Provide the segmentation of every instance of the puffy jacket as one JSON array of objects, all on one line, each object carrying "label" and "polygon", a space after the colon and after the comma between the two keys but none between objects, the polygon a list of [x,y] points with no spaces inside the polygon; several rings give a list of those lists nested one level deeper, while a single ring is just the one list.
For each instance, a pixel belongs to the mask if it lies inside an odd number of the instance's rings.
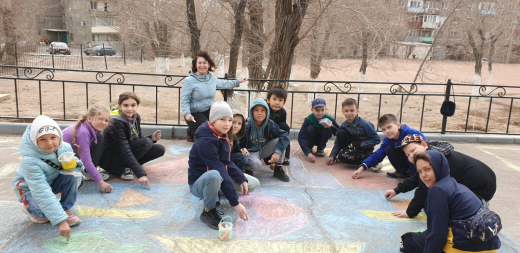
[{"label": "puffy jacket", "polygon": [[181,106],[184,117],[191,113],[202,112],[209,110],[211,106],[215,101],[214,99],[216,95],[216,89],[231,89],[239,86],[239,80],[219,80],[213,73],[209,72],[205,75],[198,75],[190,71],[190,73],[188,77],[184,79],[182,87]]},{"label": "puffy jacket", "polygon": [[226,136],[219,136],[210,123],[206,120],[197,130],[195,134],[196,141],[190,151],[188,165],[189,163],[188,176],[188,184],[192,185],[201,175],[210,170],[217,170],[223,179],[220,188],[232,206],[238,205],[238,196],[231,180],[232,177],[239,185],[246,181],[247,181],[242,171],[230,160],[231,152],[231,144]]},{"label": "puffy jacket", "polygon": [[52,225],[56,225],[68,218],[59,201],[53,192],[50,186],[55,179],[60,175],[59,171],[42,160],[43,158],[50,161],[59,166],[58,155],[64,152],[73,152],[71,146],[65,142],[61,142],[56,153],[54,152],[48,153],[41,150],[36,146],[36,136],[39,129],[44,126],[55,126],[62,136],[61,131],[57,123],[53,120],[45,116],[39,116],[34,120],[32,124],[28,126],[22,137],[21,143],[19,147],[19,153],[23,156],[19,167],[16,172],[16,175],[12,183],[14,191],[21,203],[22,200],[18,188],[22,190],[24,196],[31,194],[34,199]]},{"label": "puffy jacket", "polygon": [[[450,220],[465,220],[475,215],[482,206],[481,200],[465,186],[458,183],[455,179],[450,176],[450,168],[447,160],[440,152],[433,150],[429,150],[425,152],[431,157],[431,163],[436,179],[436,183],[429,188],[426,206],[428,236],[425,244],[424,253],[435,253],[442,252],[446,244],[449,231],[449,224]],[[500,249],[501,243],[498,235],[486,242],[475,243],[470,241],[465,236],[458,233],[453,233],[453,248],[467,252],[475,252]]]},{"label": "puffy jacket", "polygon": [[[132,131],[130,123],[120,120],[116,117],[111,117],[111,123],[104,131],[104,135],[105,139],[103,145],[103,152],[98,165],[103,168],[112,168],[116,171],[122,171],[126,168],[130,168],[136,176],[138,178],[148,175],[146,173],[133,154],[130,146],[130,142],[132,137]],[[151,136],[143,137],[140,125],[140,116],[137,114],[135,127],[139,138],[151,138]],[[111,115],[115,112],[114,110]]]},{"label": "puffy jacket", "polygon": [[258,98],[253,101],[253,102],[250,108],[249,115],[251,115],[249,119],[246,122],[246,131],[245,136],[239,141],[240,149],[245,148],[250,150],[256,140],[252,140],[251,133],[251,127],[257,127],[254,122],[252,114],[252,110],[255,106],[260,105],[265,107],[267,114],[266,119],[262,125],[263,131],[263,136],[265,140],[264,144],[272,139],[279,138],[276,148],[276,153],[282,154],[285,150],[290,141],[289,134],[285,131],[279,128],[277,124],[273,121],[269,119],[269,107],[267,103],[264,99]]}]

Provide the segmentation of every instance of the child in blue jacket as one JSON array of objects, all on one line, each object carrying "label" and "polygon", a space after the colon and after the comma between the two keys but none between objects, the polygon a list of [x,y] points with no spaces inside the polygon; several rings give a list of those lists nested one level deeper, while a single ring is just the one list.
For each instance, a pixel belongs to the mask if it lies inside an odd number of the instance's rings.
[{"label": "child in blue jacket", "polygon": [[407,125],[399,123],[396,116],[391,114],[386,114],[381,116],[378,122],[379,127],[385,136],[381,145],[374,153],[364,160],[361,166],[353,174],[351,178],[358,179],[363,171],[375,166],[383,161],[385,157],[388,157],[389,161],[396,171],[394,172],[387,172],[387,176],[394,178],[402,178],[409,177],[410,175],[415,173],[415,166],[411,163],[410,163],[406,157],[400,157],[395,155],[394,152],[395,148],[400,145],[404,137],[411,134],[419,134],[427,143],[428,141],[424,135],[419,131],[409,127]]},{"label": "child in blue jacket", "polygon": [[259,186],[258,179],[251,177],[247,178],[241,170],[230,160],[232,142],[227,138],[232,135],[233,112],[226,102],[215,102],[210,109],[209,120],[202,124],[197,130],[195,134],[196,140],[190,152],[189,156],[188,183],[192,194],[204,200],[204,209],[199,218],[211,228],[217,230],[221,217],[216,208],[219,190],[221,190],[228,200],[230,204],[244,221],[248,221],[248,215],[244,206],[239,203],[236,189],[233,180],[239,186],[244,195],[247,195],[249,190],[253,190]]},{"label": "child in blue jacket", "polygon": [[245,166],[244,171],[253,176],[253,170],[261,170],[262,166],[261,158],[262,159],[270,157],[269,163],[275,163],[273,176],[284,182],[289,182],[290,180],[282,167],[285,151],[290,141],[289,134],[285,131],[279,128],[275,122],[269,119],[269,107],[267,103],[264,99],[258,98],[253,101],[250,110],[250,117],[246,123],[246,133],[244,137],[240,142],[241,149],[246,148],[250,152],[248,161]]},{"label": "child in blue jacket", "polygon": [[[401,252],[408,253],[433,253],[444,252],[448,253],[455,252],[484,252],[488,253],[497,252],[501,245],[498,233],[500,223],[491,224],[495,219],[483,201],[464,185],[458,183],[450,174],[449,163],[443,154],[435,150],[429,150],[414,156],[415,164],[421,180],[429,189],[425,209],[427,216],[427,230],[419,233],[407,233],[402,236]],[[478,212],[484,212],[485,219],[474,219]],[[487,240],[482,241],[481,232],[485,232]],[[476,224],[477,230],[469,228]],[[460,225],[456,224],[471,224],[471,226]],[[469,235],[477,238],[469,239]],[[488,226],[484,227],[483,220]],[[465,226],[462,230],[460,226]]]},{"label": "child in blue jacket", "polygon": [[[62,141],[63,134],[57,123],[47,116],[40,115],[27,128],[23,136],[19,149],[20,153],[23,157],[12,184],[14,192],[18,196],[18,200],[23,203],[23,210],[29,217],[32,222],[40,224],[50,222],[53,226],[58,225],[59,229],[59,234],[69,240],[71,233],[70,227],[80,223],[80,219],[71,212],[71,208],[75,205],[78,188],[75,176],[69,175],[61,174],[61,165],[57,157],[65,152],[74,152],[69,144]],[[61,198],[59,201],[55,195],[61,191]]]}]

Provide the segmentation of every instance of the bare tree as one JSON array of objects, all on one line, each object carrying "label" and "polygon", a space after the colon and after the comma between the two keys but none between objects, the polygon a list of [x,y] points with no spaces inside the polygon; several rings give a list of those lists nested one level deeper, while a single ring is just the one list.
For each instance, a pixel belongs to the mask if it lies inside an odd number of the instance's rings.
[{"label": "bare tree", "polygon": [[[317,80],[321,71],[321,66],[324,55],[327,48],[329,44],[331,33],[334,27],[333,23],[330,22],[330,18],[327,18],[326,26],[325,24],[323,28],[317,25],[312,28],[311,36],[311,40],[310,75],[311,80]],[[309,91],[317,91],[317,83],[309,83]],[[308,93],[308,102],[310,103],[314,98],[314,94]],[[319,30],[325,31],[322,39],[320,39],[320,35]],[[325,23],[324,21],[320,23]]]},{"label": "bare tree", "polygon": [[196,55],[200,50],[200,35],[201,31],[198,26],[197,24],[197,20],[194,0],[186,0],[187,16],[189,31],[190,39],[190,43],[191,41],[190,47],[192,59],[195,59]]},{"label": "bare tree", "polygon": [[244,28],[244,14],[247,2],[247,0],[233,0],[235,1],[228,0],[232,6],[234,13],[235,20],[234,31],[233,39],[231,43],[230,56],[230,60],[228,70],[228,76],[231,78],[235,78],[236,74],[238,59],[239,51],[242,39],[242,35]]},{"label": "bare tree", "polygon": [[[266,36],[264,32],[264,22],[263,20],[264,10],[262,1],[249,1],[248,4],[249,23],[246,27],[246,38],[248,53],[249,57],[247,66],[249,71],[249,78],[264,78],[262,66]],[[256,90],[260,89],[263,85],[263,83],[258,81],[249,81],[249,87]]]}]

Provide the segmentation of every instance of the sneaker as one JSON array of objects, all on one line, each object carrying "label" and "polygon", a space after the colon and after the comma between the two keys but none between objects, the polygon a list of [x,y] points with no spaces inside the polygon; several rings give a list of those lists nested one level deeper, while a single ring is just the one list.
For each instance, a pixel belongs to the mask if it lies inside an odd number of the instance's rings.
[{"label": "sneaker", "polygon": [[282,164],[283,165],[290,165],[290,163],[289,159],[285,160],[284,160]]},{"label": "sneaker", "polygon": [[408,177],[406,175],[396,171],[394,172],[387,172],[387,176],[393,178],[404,178]]},{"label": "sneaker", "polygon": [[49,222],[49,220],[47,219],[41,218],[34,216],[28,212],[27,207],[25,204],[21,204],[23,205],[22,210],[25,214],[27,214],[29,218],[31,221],[32,222],[37,224],[41,224]]},{"label": "sneaker", "polygon": [[[93,178],[91,177],[89,173],[84,170],[82,172],[82,176],[84,181],[93,181]],[[108,180],[110,176],[108,175],[110,174],[104,173],[100,173],[101,176],[104,181]]]},{"label": "sneaker", "polygon": [[68,217],[66,220],[66,221],[69,226],[70,227],[75,226],[79,224],[80,224],[80,218],[73,214],[70,210],[66,210],[65,212],[67,213]]},{"label": "sneaker", "polygon": [[383,167],[384,166],[380,163],[375,166],[376,167],[371,167],[370,170],[374,172],[376,172],[380,171]]},{"label": "sneaker", "polygon": [[290,179],[287,175],[283,169],[284,168],[275,168],[273,176],[284,182],[289,182],[290,180]]},{"label": "sneaker", "polygon": [[319,150],[318,148],[316,155],[318,157],[324,157],[325,155],[324,150]]},{"label": "sneaker", "polygon": [[124,180],[130,181],[134,179],[134,177],[132,173],[130,168],[125,168],[124,171],[121,176],[121,179]]},{"label": "sneaker", "polygon": [[215,230],[218,230],[218,225],[221,219],[221,215],[225,214],[224,213],[220,211],[217,211],[216,207],[210,210],[207,210],[205,207],[201,215],[200,216],[201,221],[202,221],[208,225],[211,228]]},{"label": "sneaker", "polygon": [[195,142],[195,140],[191,135],[187,134],[187,139],[186,137],[187,142]]}]

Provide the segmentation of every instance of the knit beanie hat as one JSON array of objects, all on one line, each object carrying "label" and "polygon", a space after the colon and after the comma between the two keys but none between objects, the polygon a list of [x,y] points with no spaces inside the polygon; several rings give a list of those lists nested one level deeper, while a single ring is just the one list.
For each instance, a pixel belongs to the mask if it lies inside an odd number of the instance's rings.
[{"label": "knit beanie hat", "polygon": [[61,146],[62,138],[62,132],[60,128],[56,122],[47,116],[41,115],[35,119],[31,125],[30,139],[35,146],[38,147],[37,140],[40,137],[47,134],[53,134],[59,137],[60,139],[60,144]]},{"label": "knit beanie hat", "polygon": [[216,121],[222,118],[227,117],[233,119],[233,114],[231,109],[227,102],[221,101],[217,102],[215,102],[211,107],[209,117],[209,122],[213,124]]}]

